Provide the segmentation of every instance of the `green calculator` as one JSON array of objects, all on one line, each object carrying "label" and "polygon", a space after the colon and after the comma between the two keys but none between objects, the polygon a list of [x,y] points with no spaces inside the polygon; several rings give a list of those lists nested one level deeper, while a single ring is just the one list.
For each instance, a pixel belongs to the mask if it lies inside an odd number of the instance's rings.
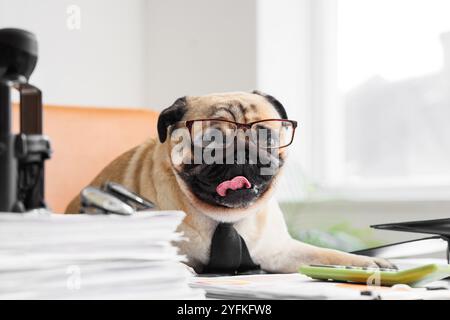
[{"label": "green calculator", "polygon": [[339,281],[357,283],[361,283],[371,285],[391,286],[397,284],[406,284],[410,286],[421,286],[427,283],[443,279],[450,276],[450,265],[445,265],[429,264],[423,266],[402,270],[382,268],[357,267],[349,266],[327,265],[304,265],[300,267],[299,272],[314,279],[333,281]]}]

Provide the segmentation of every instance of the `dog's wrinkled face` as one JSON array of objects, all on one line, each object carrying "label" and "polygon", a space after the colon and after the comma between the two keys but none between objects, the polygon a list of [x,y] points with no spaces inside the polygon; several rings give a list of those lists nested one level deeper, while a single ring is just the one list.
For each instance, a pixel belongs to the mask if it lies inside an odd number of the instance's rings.
[{"label": "dog's wrinkled face", "polygon": [[[238,211],[250,208],[258,203],[263,201],[273,188],[273,184],[284,162],[286,148],[255,148],[245,130],[236,135],[232,136],[231,143],[223,136],[223,144],[213,150],[196,142],[197,131],[207,135],[208,130],[215,130],[220,133],[235,131],[229,129],[237,129],[234,123],[248,124],[267,119],[287,119],[286,113],[282,105],[272,97],[258,92],[252,93],[234,93],[214,94],[205,96],[180,98],[173,105],[162,112],[158,122],[158,130],[160,141],[166,144],[171,158],[171,165],[181,189],[190,200],[193,205],[211,214]],[[185,120],[216,119],[217,121],[206,121],[186,124]],[[214,161],[208,160],[206,155],[213,156]],[[197,129],[198,124],[202,130]]]}]

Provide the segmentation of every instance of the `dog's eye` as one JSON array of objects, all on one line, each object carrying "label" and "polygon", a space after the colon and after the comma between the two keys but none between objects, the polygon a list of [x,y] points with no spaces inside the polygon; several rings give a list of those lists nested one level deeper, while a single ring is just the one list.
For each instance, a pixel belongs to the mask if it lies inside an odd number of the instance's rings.
[{"label": "dog's eye", "polygon": [[197,121],[193,126],[191,131],[193,144],[197,147],[206,148],[223,148],[231,141],[232,143],[233,139],[235,130],[235,125],[231,123],[223,121],[208,120],[208,121],[203,120],[201,121]]},{"label": "dog's eye", "polygon": [[207,128],[203,131],[194,136],[193,142],[195,146],[203,148],[221,148],[225,145],[226,138],[224,134],[220,128],[209,127],[211,128]]},{"label": "dog's eye", "polygon": [[279,145],[279,135],[278,130],[274,130],[266,127],[260,126],[259,126],[256,131],[256,132],[251,135],[259,147],[265,147],[269,148],[276,147]]},{"label": "dog's eye", "polygon": [[278,136],[274,134],[275,133],[271,130],[268,131],[268,135],[265,141],[260,141],[264,143],[265,142],[265,145],[268,147],[275,147],[279,145],[279,141]]}]

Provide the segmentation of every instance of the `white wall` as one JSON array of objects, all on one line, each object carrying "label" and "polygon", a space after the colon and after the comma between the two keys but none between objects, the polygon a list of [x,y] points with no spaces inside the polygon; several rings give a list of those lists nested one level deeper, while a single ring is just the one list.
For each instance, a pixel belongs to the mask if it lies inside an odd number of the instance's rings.
[{"label": "white wall", "polygon": [[[145,80],[146,58],[145,16],[146,0],[68,0],[0,0],[0,27],[14,27],[23,28],[33,32],[37,35],[39,43],[39,58],[37,67],[30,80],[42,89],[45,102],[55,104],[114,106],[147,106],[147,84]],[[77,5],[81,10],[81,30],[69,30],[66,23],[69,16],[66,12],[68,5]]]},{"label": "white wall", "polygon": [[257,11],[257,60],[258,86],[261,90],[269,92],[282,101],[291,117],[305,116],[309,99],[307,89],[310,81],[309,58],[309,31],[309,0],[259,0]]},{"label": "white wall", "polygon": [[[0,27],[16,27],[30,30],[37,35],[39,43],[39,61],[31,81],[43,90],[45,102],[54,104],[146,107],[161,109],[169,105],[180,96],[232,90],[250,90],[256,88],[256,0],[229,0],[225,1],[191,0],[94,0],[0,0]],[[66,11],[69,5],[77,5],[81,11],[81,30],[71,30],[66,26],[69,15]]]},{"label": "white wall", "polygon": [[148,8],[148,25],[149,53],[148,77],[149,83],[149,102],[152,107],[164,107],[169,105],[177,98],[184,95],[194,95],[217,92],[254,89],[256,85],[256,7],[255,0],[188,0],[150,0]]}]

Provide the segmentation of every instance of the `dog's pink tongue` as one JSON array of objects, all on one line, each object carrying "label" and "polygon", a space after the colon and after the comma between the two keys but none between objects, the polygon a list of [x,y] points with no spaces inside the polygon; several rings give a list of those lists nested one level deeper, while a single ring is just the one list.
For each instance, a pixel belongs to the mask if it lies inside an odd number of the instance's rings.
[{"label": "dog's pink tongue", "polygon": [[251,188],[251,184],[247,178],[243,176],[237,176],[233,178],[233,179],[221,182],[216,188],[216,192],[222,197],[225,197],[226,195],[227,190],[230,189],[234,190],[241,189],[244,187],[248,189],[249,188]]}]

